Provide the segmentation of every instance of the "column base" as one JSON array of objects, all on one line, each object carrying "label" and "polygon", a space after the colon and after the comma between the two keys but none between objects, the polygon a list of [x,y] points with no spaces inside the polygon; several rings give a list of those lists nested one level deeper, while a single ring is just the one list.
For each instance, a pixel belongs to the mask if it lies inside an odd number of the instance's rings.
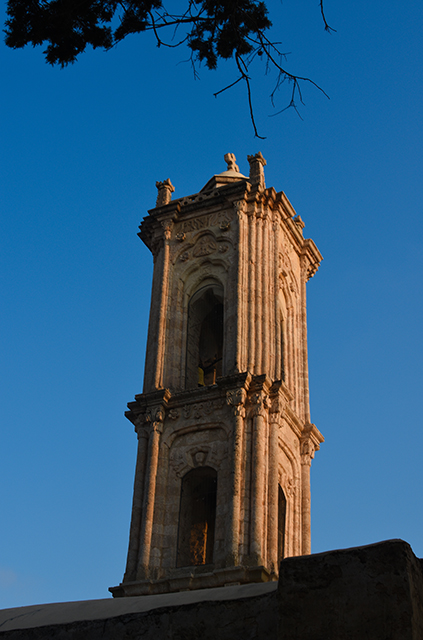
[{"label": "column base", "polygon": [[201,573],[196,573],[196,567],[190,567],[183,571],[178,572],[178,575],[168,578],[156,580],[145,580],[129,582],[123,582],[118,586],[108,588],[114,597],[129,597],[147,595],[152,595],[182,591],[227,586],[235,584],[240,584],[266,582],[278,579],[274,574],[270,574],[264,566],[257,566],[251,567],[237,566]]}]

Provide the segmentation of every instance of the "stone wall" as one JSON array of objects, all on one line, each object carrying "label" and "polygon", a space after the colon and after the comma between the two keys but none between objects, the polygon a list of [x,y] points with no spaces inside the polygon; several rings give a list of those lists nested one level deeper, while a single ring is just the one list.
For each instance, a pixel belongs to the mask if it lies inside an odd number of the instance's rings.
[{"label": "stone wall", "polygon": [[[70,603],[0,611],[0,640],[206,640],[394,640],[423,640],[423,562],[416,558],[408,544],[399,539],[372,545],[282,560],[278,586],[270,584],[250,585],[145,597],[95,601],[91,606],[93,619],[89,619],[90,603]],[[139,612],[120,614],[123,610],[134,611]]]}]

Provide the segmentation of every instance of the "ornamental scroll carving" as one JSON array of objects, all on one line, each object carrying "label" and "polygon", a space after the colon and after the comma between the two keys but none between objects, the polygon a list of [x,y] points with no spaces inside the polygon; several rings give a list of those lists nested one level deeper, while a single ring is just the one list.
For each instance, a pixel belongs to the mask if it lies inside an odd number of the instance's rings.
[{"label": "ornamental scroll carving", "polygon": [[211,227],[218,227],[222,230],[226,230],[229,229],[230,222],[233,216],[229,211],[222,211],[202,216],[198,218],[194,218],[189,220],[185,220],[181,225],[181,232],[185,233],[197,231]]},{"label": "ornamental scroll carving", "polygon": [[290,259],[286,252],[285,251],[279,253],[279,271],[280,271],[282,275],[286,277],[291,270],[292,270],[292,267]]},{"label": "ornamental scroll carving", "polygon": [[190,243],[186,247],[179,255],[179,259],[181,262],[185,262],[191,259],[205,257],[217,253],[221,254],[226,254],[231,247],[230,241],[222,238],[217,238],[211,233],[206,233],[197,240],[195,244]]},{"label": "ornamental scroll carving", "polygon": [[296,491],[296,488],[292,477],[288,477],[285,484],[284,490],[285,494],[288,499],[293,497]]},{"label": "ornamental scroll carving", "polygon": [[192,252],[193,257],[198,257],[205,256],[209,255],[213,253],[217,250],[217,243],[212,235],[207,234],[207,235],[201,237],[196,244]]},{"label": "ornamental scroll carving", "polygon": [[243,418],[245,417],[245,408],[246,392],[244,388],[237,388],[239,389],[231,390],[227,391],[226,396],[227,405],[232,406],[234,416],[239,416]]}]

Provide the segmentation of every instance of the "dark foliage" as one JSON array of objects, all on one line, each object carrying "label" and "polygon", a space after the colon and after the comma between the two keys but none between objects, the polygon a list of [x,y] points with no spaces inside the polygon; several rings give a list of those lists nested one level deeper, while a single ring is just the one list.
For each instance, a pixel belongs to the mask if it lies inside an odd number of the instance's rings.
[{"label": "dark foliage", "polygon": [[[312,81],[291,74],[282,66],[283,56],[275,43],[269,40],[266,34],[271,25],[266,4],[259,0],[180,0],[181,12],[170,13],[160,0],[8,0],[5,43],[12,48],[21,48],[28,44],[35,46],[46,43],[45,56],[48,63],[64,66],[74,62],[87,45],[107,50],[130,34],[153,30],[158,46],[178,47],[184,43],[188,46],[194,70],[196,62],[203,63],[210,69],[215,69],[220,59],[235,59],[238,77],[228,88],[241,80],[246,83],[250,111],[254,129],[257,135],[252,109],[249,67],[255,56],[264,57],[267,66],[272,65],[277,71],[277,80],[271,99],[284,81],[292,83],[290,106],[296,107],[295,98],[301,99],[300,81]],[[331,29],[326,22],[323,10],[323,0],[319,1],[326,31]],[[166,30],[171,33],[169,42],[165,42],[161,34]]]}]

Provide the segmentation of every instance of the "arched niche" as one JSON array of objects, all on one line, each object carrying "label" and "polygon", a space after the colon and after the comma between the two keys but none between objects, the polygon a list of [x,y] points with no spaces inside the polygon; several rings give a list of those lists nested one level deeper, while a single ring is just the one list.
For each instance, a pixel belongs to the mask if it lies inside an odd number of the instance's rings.
[{"label": "arched niche", "polygon": [[276,370],[277,377],[286,382],[287,375],[288,353],[288,311],[291,307],[291,301],[289,296],[287,297],[288,293],[285,288],[279,293],[279,334],[278,338],[279,342],[279,348],[278,352],[279,360],[277,364],[277,372]]},{"label": "arched niche", "polygon": [[282,487],[278,484],[278,561],[280,562],[285,556],[285,541],[286,519],[286,498]]},{"label": "arched niche", "polygon": [[215,533],[217,486],[217,473],[215,469],[206,466],[193,469],[184,475],[182,479],[178,531],[177,556],[177,567],[205,565],[213,563],[213,553]]},{"label": "arched niche", "polygon": [[206,285],[200,288],[191,296],[188,307],[186,373],[185,388],[192,388],[214,384],[217,377],[222,376],[222,366],[224,331],[223,287],[218,283]]},{"label": "arched niche", "polygon": [[285,355],[286,333],[286,327],[283,315],[281,312],[280,317],[280,364],[279,362],[280,370],[280,379],[285,381],[285,363],[286,359]]}]

